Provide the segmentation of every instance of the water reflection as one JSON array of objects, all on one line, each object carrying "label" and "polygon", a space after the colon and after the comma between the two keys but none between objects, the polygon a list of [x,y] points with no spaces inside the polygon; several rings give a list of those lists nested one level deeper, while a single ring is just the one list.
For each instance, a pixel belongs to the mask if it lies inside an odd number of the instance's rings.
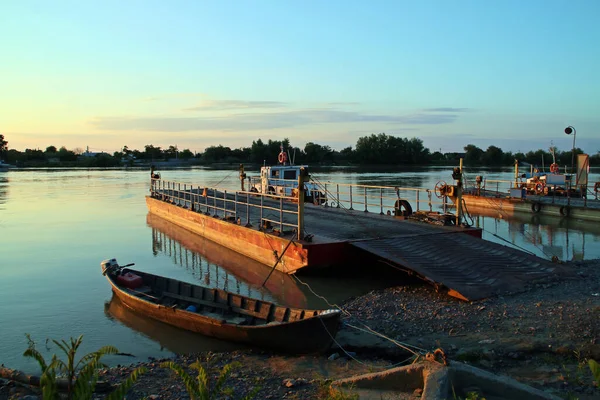
[{"label": "water reflection", "polygon": [[[4,176],[0,176],[0,205],[6,203],[8,196],[9,178]],[[0,206],[0,210],[1,209],[5,208],[2,206]]]},{"label": "water reflection", "polygon": [[148,212],[146,222],[152,229],[152,251],[154,255],[162,253],[168,256],[173,263],[186,269],[205,286],[222,289],[245,296],[264,300],[293,307],[305,308],[308,302],[305,295],[291,276],[277,271],[272,272],[263,289],[261,286],[271,271],[271,269],[232,250],[228,249]]},{"label": "water reflection", "polygon": [[600,239],[600,224],[590,221],[584,221],[545,215],[515,212],[510,218],[503,219],[502,215],[493,210],[472,207],[468,208],[475,220],[475,225],[484,229],[484,239],[497,242],[506,245],[506,241],[546,259],[550,259],[554,256],[563,261],[591,259],[600,258],[600,250],[596,244]]},{"label": "water reflection", "polygon": [[105,302],[104,309],[105,314],[109,320],[116,320],[120,323],[140,333],[158,343],[161,347],[161,351],[166,350],[179,354],[192,352],[215,351],[229,351],[242,348],[244,346],[209,337],[177,328],[144,316],[129,309],[113,294],[111,301]]}]

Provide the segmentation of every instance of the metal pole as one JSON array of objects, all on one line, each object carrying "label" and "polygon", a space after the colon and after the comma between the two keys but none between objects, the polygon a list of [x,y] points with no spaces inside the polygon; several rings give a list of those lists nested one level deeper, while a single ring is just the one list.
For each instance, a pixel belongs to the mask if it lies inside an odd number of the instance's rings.
[{"label": "metal pole", "polygon": [[380,215],[384,215],[383,208],[383,188],[380,188]]},{"label": "metal pole", "polygon": [[420,193],[419,190],[416,190],[416,211],[419,211],[419,205],[420,201],[419,196]]},{"label": "metal pole", "polygon": [[303,191],[305,175],[305,169],[301,167],[300,172],[298,178],[298,207],[297,212],[298,210],[297,219],[298,217],[297,224],[297,236],[298,240],[303,240],[304,236],[304,189]]},{"label": "metal pole", "polygon": [[214,216],[218,216],[217,209],[217,192],[216,188],[213,188],[213,214]]},{"label": "metal pole", "polygon": [[260,209],[260,218],[259,229],[263,229],[263,211],[264,199],[264,195],[261,194]]},{"label": "metal pole", "polygon": [[573,173],[574,165],[575,151],[576,131],[574,127],[573,126],[569,126],[564,130],[567,135],[571,135],[569,134],[573,133],[573,137],[572,156],[571,171],[569,172]]},{"label": "metal pole", "polygon": [[250,200],[249,193],[246,193],[246,199],[247,205],[246,209],[247,217],[246,227],[250,227]]},{"label": "metal pole", "polygon": [[464,159],[460,158],[459,167],[460,174],[459,178],[457,182],[457,207],[456,226],[460,226],[462,215],[462,184],[463,164],[463,160]]},{"label": "metal pole", "polygon": [[350,201],[350,205],[349,210],[353,210],[353,204],[352,189],[352,185],[349,186]]},{"label": "metal pole", "polygon": [[283,196],[279,198],[280,202],[279,207],[280,205],[280,234],[283,235]]},{"label": "metal pole", "polygon": [[368,212],[368,204],[367,193],[367,189],[365,186],[364,191],[364,205],[365,207],[364,212]]},{"label": "metal pole", "polygon": [[337,208],[340,208],[340,199],[339,184],[336,184],[336,192],[337,204]]},{"label": "metal pole", "polygon": [[[518,160],[515,159],[515,167],[514,176],[515,180],[514,185],[515,188],[518,188],[519,169],[518,166]],[[485,184],[484,186],[484,191],[485,189]]]}]

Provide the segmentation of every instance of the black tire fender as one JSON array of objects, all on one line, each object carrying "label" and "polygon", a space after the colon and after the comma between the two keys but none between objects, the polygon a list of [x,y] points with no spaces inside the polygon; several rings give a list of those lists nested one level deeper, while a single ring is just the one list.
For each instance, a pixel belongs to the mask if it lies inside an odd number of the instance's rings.
[{"label": "black tire fender", "polygon": [[399,210],[404,209],[403,215],[407,216],[412,215],[413,211],[411,206],[409,202],[406,200],[402,199],[398,199],[395,203],[395,210]]}]

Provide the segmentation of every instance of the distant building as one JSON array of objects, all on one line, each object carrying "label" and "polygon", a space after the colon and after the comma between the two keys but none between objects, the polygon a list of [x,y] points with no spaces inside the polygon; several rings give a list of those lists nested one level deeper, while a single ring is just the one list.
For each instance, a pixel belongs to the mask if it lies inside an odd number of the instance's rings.
[{"label": "distant building", "polygon": [[81,154],[82,157],[95,157],[100,154],[106,154],[103,152],[91,152],[89,151],[89,147],[90,146],[86,147],[86,151]]},{"label": "distant building", "polygon": [[466,157],[466,153],[450,152],[446,153],[444,153],[444,158],[447,160],[458,160],[461,158],[465,159],[464,158]]}]

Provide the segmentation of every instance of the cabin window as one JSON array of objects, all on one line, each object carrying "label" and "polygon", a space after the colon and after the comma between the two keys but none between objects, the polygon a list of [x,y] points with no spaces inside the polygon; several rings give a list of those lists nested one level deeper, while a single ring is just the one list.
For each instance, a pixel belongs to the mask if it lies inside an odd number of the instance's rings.
[{"label": "cabin window", "polygon": [[288,171],[284,171],[284,179],[295,180],[296,178],[296,171],[294,170],[286,170]]},{"label": "cabin window", "polygon": [[271,175],[274,178],[279,178],[279,171],[277,170],[272,170]]}]

